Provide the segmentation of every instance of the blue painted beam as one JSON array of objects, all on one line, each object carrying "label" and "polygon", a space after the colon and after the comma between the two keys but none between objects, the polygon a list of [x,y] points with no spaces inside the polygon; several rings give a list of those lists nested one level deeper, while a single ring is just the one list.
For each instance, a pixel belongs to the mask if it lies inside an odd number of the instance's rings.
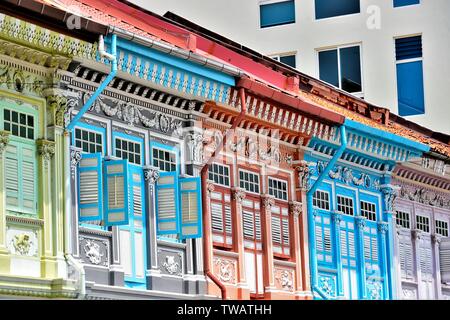
[{"label": "blue painted beam", "polygon": [[318,286],[318,280],[317,275],[318,271],[315,238],[314,226],[315,224],[314,217],[312,213],[313,203],[313,196],[316,191],[322,182],[328,174],[330,170],[332,170],[337,162],[345,151],[347,147],[347,137],[345,124],[340,127],[340,131],[341,145],[322,173],[321,173],[317,179],[311,187],[307,192],[307,199],[308,221],[308,231],[310,246],[311,276],[312,285],[313,291],[316,291],[323,299],[327,299],[327,297]]},{"label": "blue painted beam", "polygon": [[73,119],[67,127],[67,130],[71,132],[77,123],[90,108],[95,101],[104,90],[109,84],[113,80],[117,73],[117,36],[112,34],[111,47],[111,53],[114,58],[111,62],[111,71],[107,78],[103,81],[85,104]]}]

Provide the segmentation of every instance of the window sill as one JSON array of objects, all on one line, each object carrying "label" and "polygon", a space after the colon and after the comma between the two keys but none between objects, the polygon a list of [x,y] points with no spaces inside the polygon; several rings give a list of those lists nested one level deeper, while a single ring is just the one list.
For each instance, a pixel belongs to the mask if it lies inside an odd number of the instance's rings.
[{"label": "window sill", "polygon": [[187,246],[187,244],[185,243],[183,243],[172,241],[167,240],[163,239],[157,239],[157,244],[160,245],[173,247],[181,249],[185,249]]}]

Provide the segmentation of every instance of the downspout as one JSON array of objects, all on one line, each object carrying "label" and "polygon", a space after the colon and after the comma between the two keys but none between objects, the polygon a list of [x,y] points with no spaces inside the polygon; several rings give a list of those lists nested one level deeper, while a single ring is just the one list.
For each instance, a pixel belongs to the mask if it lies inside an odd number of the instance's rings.
[{"label": "downspout", "polygon": [[[307,192],[307,199],[308,221],[309,238],[310,246],[313,244],[315,249],[314,225],[315,223],[312,212],[313,208],[313,196],[321,183],[333,168],[344,152],[347,147],[347,143],[346,128],[344,123],[340,128],[340,135],[341,145],[322,173],[321,173],[317,179],[311,187]],[[327,299],[326,294],[320,289],[318,285],[317,272],[317,259],[316,254],[312,253],[312,250],[310,250],[310,258],[312,267],[311,270],[312,285],[313,291],[316,291],[323,299]]]},{"label": "downspout", "polygon": [[66,128],[64,136],[64,146],[65,156],[64,158],[66,166],[64,171],[65,177],[64,186],[64,190],[66,197],[65,208],[66,216],[65,228],[66,236],[65,240],[66,244],[65,257],[68,264],[72,266],[79,273],[79,299],[83,299],[86,294],[86,278],[84,266],[72,256],[72,247],[69,239],[70,225],[72,210],[69,197],[70,191],[70,133],[77,123],[90,108],[98,97],[114,78],[117,73],[117,60],[116,56],[117,50],[117,36],[112,34],[111,54],[107,53],[104,46],[104,40],[102,35],[100,34],[98,50],[100,57],[107,59],[111,62],[111,72],[72,120]]},{"label": "downspout", "polygon": [[107,77],[99,86],[93,94],[77,114],[70,123],[67,127],[67,131],[72,131],[76,124],[90,108],[95,101],[104,90],[114,78],[116,76],[118,67],[117,66],[117,56],[116,58],[117,50],[117,36],[113,33],[111,44],[111,54],[106,52],[104,46],[104,40],[101,34],[99,38],[99,43],[98,50],[100,57],[105,58],[111,62],[111,72]]},{"label": "downspout", "polygon": [[221,290],[222,300],[226,300],[227,292],[225,285],[215,276],[209,268],[210,261],[212,258],[209,254],[209,249],[208,244],[210,240],[210,235],[208,231],[211,230],[211,216],[209,203],[207,201],[207,186],[209,166],[217,157],[223,149],[226,144],[227,138],[233,133],[235,128],[239,125],[246,114],[246,103],[245,92],[242,87],[240,90],[241,107],[241,111],[237,118],[234,120],[230,129],[228,129],[221,143],[217,147],[208,161],[202,168],[200,173],[201,179],[203,222],[203,241],[204,263],[204,269],[205,275],[211,279]]}]

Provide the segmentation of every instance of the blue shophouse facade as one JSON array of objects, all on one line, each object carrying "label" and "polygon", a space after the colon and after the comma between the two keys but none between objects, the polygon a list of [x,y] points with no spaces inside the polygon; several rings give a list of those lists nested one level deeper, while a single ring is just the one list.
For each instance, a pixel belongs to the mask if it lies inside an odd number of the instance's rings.
[{"label": "blue shophouse facade", "polygon": [[375,128],[347,119],[337,134],[328,141],[312,138],[303,158],[311,165],[307,195],[308,228],[312,287],[316,299],[330,299],[387,300],[396,298],[393,235],[395,224],[393,220],[393,203],[397,189],[391,185],[391,173],[397,162],[405,162],[428,151],[429,147]]},{"label": "blue shophouse facade", "polygon": [[[206,283],[203,275],[202,242],[201,182],[198,173],[201,167],[202,131],[195,124],[201,120],[201,112],[205,100],[221,103],[227,101],[231,87],[235,85],[234,77],[191,61],[113,35],[105,38],[105,47],[117,58],[114,63],[97,55],[96,61],[83,61],[73,69],[73,73],[63,75],[62,80],[68,93],[70,140],[72,172],[71,178],[73,218],[71,222],[73,239],[72,248],[74,257],[80,259],[86,271],[86,296],[120,298],[128,297],[145,298],[153,296],[172,298],[206,294]],[[93,96],[92,105],[86,105]],[[114,77],[109,76],[115,69]],[[104,72],[110,68],[111,73]]]}]

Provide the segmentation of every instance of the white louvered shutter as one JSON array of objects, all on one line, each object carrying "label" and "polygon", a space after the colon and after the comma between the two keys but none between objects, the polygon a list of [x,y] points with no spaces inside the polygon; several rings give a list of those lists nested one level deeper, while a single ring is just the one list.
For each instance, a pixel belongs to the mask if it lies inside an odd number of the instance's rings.
[{"label": "white louvered shutter", "polygon": [[255,236],[254,230],[253,213],[251,212],[243,211],[243,228],[244,236],[253,239]]},{"label": "white louvered shutter", "polygon": [[431,243],[428,241],[423,241],[421,246],[420,247],[420,266],[422,274],[431,275],[432,275],[432,258]]},{"label": "white louvered shutter", "polygon": [[414,273],[414,269],[413,271],[414,265],[413,261],[414,257],[413,254],[413,250],[411,238],[410,236],[404,236],[404,235],[399,237],[399,252],[401,268],[402,276],[405,277],[412,277]]},{"label": "white louvered shutter", "polygon": [[446,239],[442,239],[440,246],[440,265],[441,279],[443,283],[450,283],[450,238],[444,238]]},{"label": "white louvered shutter", "polygon": [[219,232],[223,232],[223,225],[224,227],[223,218],[223,207],[221,203],[211,202],[210,208],[211,208],[212,229],[215,231]]},{"label": "white louvered shutter", "polygon": [[202,232],[201,189],[201,180],[199,176],[194,178],[184,178],[180,179],[181,207],[181,239],[199,238],[202,236]]},{"label": "white louvered shutter", "polygon": [[316,224],[315,229],[316,245],[316,249],[319,251],[324,251],[324,244],[322,236],[322,227],[317,225]]},{"label": "white louvered shutter", "polygon": [[94,154],[83,154],[78,167],[78,192],[79,196],[78,200],[79,212],[79,219],[81,222],[101,220],[103,211],[103,199],[102,162],[101,153],[96,153]]},{"label": "white louvered shutter", "polygon": [[281,233],[281,221],[279,217],[271,217],[272,225],[272,241],[276,244],[280,245],[282,244]]},{"label": "white louvered shutter", "polygon": [[36,170],[35,155],[36,151],[34,146],[23,145],[21,148],[22,153],[21,157],[22,161],[21,165],[22,171],[22,208],[27,212],[35,212],[36,208],[36,192],[35,188],[36,178]]},{"label": "white louvered shutter", "polygon": [[331,253],[332,252],[331,239],[331,229],[326,227],[323,228],[324,236],[324,244],[323,242],[324,247],[324,251]]},{"label": "white louvered shutter", "polygon": [[160,235],[166,235],[177,234],[180,230],[180,226],[178,218],[178,177],[177,172],[161,172],[160,177],[158,180],[156,188],[157,228],[157,233]]},{"label": "white louvered shutter", "polygon": [[128,166],[128,160],[113,160],[104,162],[104,176],[106,192],[105,193],[106,198],[105,201],[105,213],[104,222],[106,226],[121,225],[128,225],[129,221],[130,203],[130,194]]},{"label": "white louvered shutter", "polygon": [[232,234],[232,221],[231,210],[231,206],[229,205],[225,205],[225,223],[226,233],[230,235]]},{"label": "white louvered shutter", "polygon": [[261,224],[260,213],[258,212],[259,213],[255,213],[255,222],[256,226],[255,230],[256,238],[257,241],[261,241]]}]

